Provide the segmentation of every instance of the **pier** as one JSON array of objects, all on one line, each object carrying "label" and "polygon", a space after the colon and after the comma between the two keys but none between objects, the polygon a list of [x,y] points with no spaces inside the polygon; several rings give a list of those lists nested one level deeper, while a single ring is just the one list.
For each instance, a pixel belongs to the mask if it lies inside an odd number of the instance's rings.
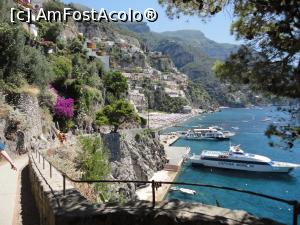
[{"label": "pier", "polygon": [[163,144],[165,148],[175,143],[180,137],[181,136],[177,133],[173,132],[174,133],[164,134],[160,135],[160,140],[161,144]]},{"label": "pier", "polygon": [[[174,143],[181,137],[177,134],[168,134],[166,135],[161,135],[160,138],[161,142],[164,146],[164,147],[168,161],[163,170],[157,171],[150,180],[161,181],[171,182],[175,181],[178,175],[183,164],[184,160],[190,152],[190,147],[175,147],[170,145]],[[151,184],[145,187],[137,190],[136,194],[140,200],[152,201],[152,191]],[[170,184],[164,184],[157,189],[155,199],[158,202],[163,201],[165,198],[171,186]]]}]

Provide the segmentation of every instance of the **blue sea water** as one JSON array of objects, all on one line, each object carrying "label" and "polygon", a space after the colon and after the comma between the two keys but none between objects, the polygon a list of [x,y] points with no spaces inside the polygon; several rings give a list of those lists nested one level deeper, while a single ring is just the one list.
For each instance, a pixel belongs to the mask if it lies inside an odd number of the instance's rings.
[{"label": "blue sea water", "polygon": [[[286,116],[279,112],[273,107],[267,108],[260,108],[248,109],[244,108],[232,109],[225,109],[220,112],[202,115],[193,118],[180,125],[189,127],[200,125],[204,127],[215,125],[220,126],[227,130],[235,131],[236,135],[231,140],[231,144],[240,144],[242,149],[247,152],[266,156],[276,161],[282,161],[296,163],[300,164],[300,144],[296,143],[295,147],[291,151],[278,147],[269,147],[270,140],[263,134],[267,126],[278,118]],[[257,173],[218,169],[214,168],[203,168],[193,167],[187,163],[183,168],[176,181],[209,184],[231,187],[258,192],[286,199],[296,200],[300,201],[300,168],[293,171],[289,174],[271,174]],[[194,202],[199,202],[212,205],[216,205],[216,200],[223,207],[228,208],[245,210],[256,216],[274,219],[285,224],[292,224],[293,207],[282,203],[242,193],[235,192],[202,187],[192,187],[190,186],[185,188],[193,189],[197,191],[197,195],[191,196],[177,192],[170,192],[166,198]],[[180,139],[173,146],[189,146],[192,153],[199,154],[203,149],[218,150],[228,150],[229,145],[229,141],[196,141]],[[183,128],[176,127],[165,130],[169,131],[183,130]],[[271,118],[273,121],[263,121],[266,117]],[[238,130],[233,130],[232,127],[238,127]]]}]

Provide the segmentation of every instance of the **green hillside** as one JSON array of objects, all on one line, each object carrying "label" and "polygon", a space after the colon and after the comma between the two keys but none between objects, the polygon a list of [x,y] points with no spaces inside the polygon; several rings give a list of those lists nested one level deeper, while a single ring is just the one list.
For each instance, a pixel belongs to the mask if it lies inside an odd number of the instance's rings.
[{"label": "green hillside", "polygon": [[[254,103],[252,94],[248,90],[244,90],[241,92],[232,90],[229,84],[224,84],[215,77],[212,71],[212,68],[216,60],[225,60],[230,54],[238,49],[237,45],[217,43],[207,38],[201,31],[193,30],[183,30],[159,33],[153,32],[142,32],[147,29],[147,24],[139,25],[139,30],[135,24],[127,24],[125,25],[118,25],[129,31],[136,32],[146,44],[150,51],[157,51],[169,56],[180,71],[188,75],[195,85],[199,86],[199,89],[208,92],[211,98],[215,100],[221,105],[238,106],[243,106],[250,103]],[[240,90],[245,88],[239,87]]]}]

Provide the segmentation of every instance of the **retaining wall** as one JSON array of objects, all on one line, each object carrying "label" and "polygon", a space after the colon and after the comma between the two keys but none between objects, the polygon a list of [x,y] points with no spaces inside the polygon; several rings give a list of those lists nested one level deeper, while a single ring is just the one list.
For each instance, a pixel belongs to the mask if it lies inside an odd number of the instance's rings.
[{"label": "retaining wall", "polygon": [[29,156],[30,160],[29,165],[31,187],[41,218],[40,225],[176,225],[192,225],[199,224],[212,225],[237,224],[266,225],[279,224],[272,221],[254,217],[243,211],[237,210],[232,210],[208,205],[187,203],[176,201],[167,201],[159,203],[155,208],[151,208],[151,203],[141,201],[131,202],[124,205],[116,204],[105,204],[99,205],[90,203],[76,191],[70,182],[66,181],[66,196],[63,195],[63,182],[62,175],[52,167],[52,177],[50,177],[50,165],[45,161],[43,165],[43,160],[34,154]]}]

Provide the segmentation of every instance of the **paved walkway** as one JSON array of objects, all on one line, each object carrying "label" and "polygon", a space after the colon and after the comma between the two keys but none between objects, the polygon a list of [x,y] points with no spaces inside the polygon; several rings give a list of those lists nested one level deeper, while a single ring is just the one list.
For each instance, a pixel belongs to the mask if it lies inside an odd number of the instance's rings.
[{"label": "paved walkway", "polygon": [[[167,165],[165,166],[164,170],[162,170],[155,172],[153,176],[149,181],[153,180],[157,181],[166,182],[174,182],[179,172],[183,162],[184,158],[188,155],[190,151],[190,147],[177,147],[169,146],[165,145],[164,148],[165,148],[166,156],[169,161]],[[152,189],[151,185],[146,186],[146,187],[138,189],[136,192],[137,195],[139,200],[152,201]],[[155,193],[156,195],[155,197],[157,202],[159,202],[163,201],[167,194],[171,186],[171,185],[167,184],[163,184],[162,186],[157,189]],[[171,139],[174,138],[175,137],[171,137]],[[165,142],[168,143],[168,141]]]},{"label": "paved walkway", "polygon": [[0,165],[0,225],[10,225],[14,223],[12,222],[16,222],[15,213],[15,207],[18,196],[20,180],[19,178],[22,170],[27,164],[28,162],[28,158],[27,156],[23,156],[22,158],[16,160],[15,162],[18,169],[18,171],[16,171],[12,170],[9,164],[7,163]]}]

